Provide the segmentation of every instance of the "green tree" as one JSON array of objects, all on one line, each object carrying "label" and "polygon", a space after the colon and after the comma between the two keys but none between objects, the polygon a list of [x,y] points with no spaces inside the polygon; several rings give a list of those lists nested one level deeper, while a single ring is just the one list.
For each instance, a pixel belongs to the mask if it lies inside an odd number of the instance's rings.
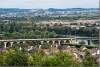
[{"label": "green tree", "polygon": [[[16,51],[12,49],[7,49],[9,50],[5,50],[4,53],[3,51],[1,56],[0,54],[0,58],[2,58],[2,60],[0,60],[0,65],[7,66],[24,66],[28,65],[27,62],[27,54],[26,54],[21,51],[20,50]],[[1,63],[1,61],[2,61],[2,62]]]},{"label": "green tree", "polygon": [[96,61],[92,56],[89,51],[86,51],[86,54],[84,59],[83,60],[83,66],[96,66],[96,64],[97,66]]},{"label": "green tree", "polygon": [[76,60],[74,60],[73,56],[70,54],[62,52],[58,52],[58,53],[51,56],[45,57],[44,58],[42,62],[43,64],[41,65],[46,66],[80,66],[79,62]]},{"label": "green tree", "polygon": [[29,54],[28,61],[27,62],[29,66],[31,65],[35,66],[33,65],[37,66],[41,66],[42,62],[42,60],[41,62],[42,58],[46,55],[45,54],[42,50],[37,50],[37,52],[35,52],[30,55]]}]

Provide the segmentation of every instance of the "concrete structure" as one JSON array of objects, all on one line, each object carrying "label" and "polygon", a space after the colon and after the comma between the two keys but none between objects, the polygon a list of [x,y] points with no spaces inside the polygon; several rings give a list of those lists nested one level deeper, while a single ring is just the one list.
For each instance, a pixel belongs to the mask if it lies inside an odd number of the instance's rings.
[{"label": "concrete structure", "polygon": [[68,38],[48,38],[34,39],[10,39],[4,40],[0,40],[0,45],[3,45],[3,48],[6,48],[10,46],[11,47],[12,47],[14,43],[19,44],[26,44],[24,43],[30,41],[35,44],[36,43],[37,43],[41,46],[39,46],[40,49],[42,45],[45,44],[49,44],[53,46],[58,47],[60,45],[64,44],[68,45],[73,44],[80,44],[80,42],[84,41],[84,45],[92,45],[92,41],[95,40],[99,40],[99,38],[93,37],[94,38],[88,37],[72,37]]}]

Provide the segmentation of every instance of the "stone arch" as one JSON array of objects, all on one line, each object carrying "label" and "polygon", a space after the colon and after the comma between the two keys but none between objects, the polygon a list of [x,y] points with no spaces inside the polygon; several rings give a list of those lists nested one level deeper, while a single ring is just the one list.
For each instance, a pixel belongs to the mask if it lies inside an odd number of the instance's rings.
[{"label": "stone arch", "polygon": [[59,43],[58,40],[53,41],[54,43],[53,42],[53,47],[58,47]]},{"label": "stone arch", "polygon": [[53,41],[49,41],[49,44],[52,45],[53,43]]},{"label": "stone arch", "polygon": [[8,41],[6,44],[6,47],[10,47],[11,45],[10,41],[9,43]]},{"label": "stone arch", "polygon": [[78,40],[77,44],[82,45],[88,45],[88,42],[85,40]]},{"label": "stone arch", "polygon": [[47,41],[43,41],[43,44],[47,44]]},{"label": "stone arch", "polygon": [[2,42],[0,42],[0,48],[1,50],[4,46],[4,43]]},{"label": "stone arch", "polygon": [[55,44],[58,45],[60,45],[59,40],[55,40]]},{"label": "stone arch", "polygon": [[25,43],[25,41],[20,41],[20,44],[24,45]]},{"label": "stone arch", "polygon": [[60,44],[64,44],[64,40],[62,40],[61,39]]},{"label": "stone arch", "polygon": [[92,40],[92,42],[91,40],[92,44],[94,44],[98,45],[99,44],[99,40]]},{"label": "stone arch", "polygon": [[36,42],[40,45],[41,45],[41,42],[39,41]]},{"label": "stone arch", "polygon": [[35,42],[34,40],[35,45],[41,45],[41,41],[36,40]]},{"label": "stone arch", "polygon": [[[49,45],[50,42],[46,40],[45,41],[44,39],[43,44],[39,45],[39,49],[41,47],[43,49],[49,49],[50,47],[50,43]],[[47,42],[48,42],[48,43],[47,44]]]},{"label": "stone arch", "polygon": [[34,44],[36,44],[36,42],[34,41],[26,41],[26,43],[24,44],[31,46]]},{"label": "stone arch", "polygon": [[58,44],[59,43],[58,40],[55,40],[55,44]]},{"label": "stone arch", "polygon": [[41,41],[34,40],[33,42],[32,40],[32,45],[30,45],[34,47],[32,48],[39,48],[39,45],[41,45]]},{"label": "stone arch", "polygon": [[14,45],[18,43],[16,42],[15,40],[13,43]]},{"label": "stone arch", "polygon": [[66,40],[66,44],[71,44],[71,40]]},{"label": "stone arch", "polygon": [[32,41],[32,45],[35,46],[36,45],[36,41]]},{"label": "stone arch", "polygon": [[[21,41],[13,41],[12,45],[13,44],[11,47],[17,47],[15,46],[20,47],[23,45],[19,42]],[[11,45],[11,42],[10,43]]]}]

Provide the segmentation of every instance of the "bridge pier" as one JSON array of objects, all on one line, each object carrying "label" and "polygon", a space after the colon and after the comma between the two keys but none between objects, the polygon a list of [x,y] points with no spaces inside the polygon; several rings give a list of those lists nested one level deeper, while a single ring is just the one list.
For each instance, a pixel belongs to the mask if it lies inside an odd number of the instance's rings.
[{"label": "bridge pier", "polygon": [[58,40],[58,44],[60,47],[60,44],[61,40]]},{"label": "bridge pier", "polygon": [[56,44],[56,48],[58,48],[58,44]]},{"label": "bridge pier", "polygon": [[71,39],[67,41],[69,41],[69,44],[73,44],[71,43],[75,42]]},{"label": "bridge pier", "polygon": [[51,44],[51,49],[53,47]]},{"label": "bridge pier", "polygon": [[20,44],[20,42],[17,42],[17,44]]},{"label": "bridge pier", "polygon": [[55,40],[51,42],[53,43],[52,44],[54,45],[55,44]]},{"label": "bridge pier", "polygon": [[20,48],[19,46],[19,50],[22,50],[21,46]]},{"label": "bridge pier", "polygon": [[41,47],[41,45],[39,45],[39,50]]},{"label": "bridge pier", "polygon": [[4,42],[4,47],[6,50],[7,46],[7,42]]},{"label": "bridge pier", "polygon": [[49,41],[47,41],[47,44],[49,44]]},{"label": "bridge pier", "polygon": [[41,41],[41,44],[45,43],[43,42],[45,41]]},{"label": "bridge pier", "polygon": [[87,40],[83,40],[85,43],[85,45],[88,45],[88,41]]},{"label": "bridge pier", "polygon": [[10,42],[11,47],[12,47],[14,42]]},{"label": "bridge pier", "polygon": [[72,44],[76,44],[76,40],[71,40],[70,43]]},{"label": "bridge pier", "polygon": [[64,41],[64,44],[66,44],[66,40],[62,40]]},{"label": "bridge pier", "polygon": [[88,45],[93,45],[92,40],[88,40]]},{"label": "bridge pier", "polygon": [[25,41],[21,42],[24,44],[25,44]]}]

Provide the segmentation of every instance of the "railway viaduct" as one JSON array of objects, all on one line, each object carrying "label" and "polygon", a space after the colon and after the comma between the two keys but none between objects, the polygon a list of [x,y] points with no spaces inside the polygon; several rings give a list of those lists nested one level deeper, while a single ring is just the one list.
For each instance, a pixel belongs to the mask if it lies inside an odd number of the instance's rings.
[{"label": "railway viaduct", "polygon": [[99,38],[95,37],[71,37],[67,38],[45,38],[31,39],[8,39],[0,40],[0,45],[3,45],[3,48],[7,48],[9,44],[11,48],[15,43],[20,44],[20,43],[25,44],[26,42],[31,41],[33,44],[38,43],[39,45],[39,47],[40,49],[43,44],[48,44],[52,45],[50,46],[55,45],[56,47],[62,44],[67,44],[65,45],[70,44],[68,45],[73,44],[80,44],[80,42],[84,42],[84,45],[92,45],[92,41],[99,41]]}]

